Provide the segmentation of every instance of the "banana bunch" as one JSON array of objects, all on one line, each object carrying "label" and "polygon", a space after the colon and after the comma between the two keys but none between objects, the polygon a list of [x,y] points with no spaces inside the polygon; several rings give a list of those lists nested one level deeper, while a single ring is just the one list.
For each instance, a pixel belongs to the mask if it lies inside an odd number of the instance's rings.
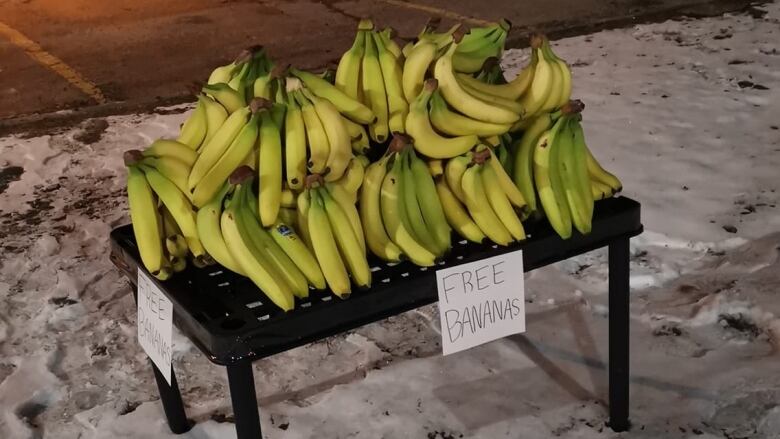
[{"label": "banana bunch", "polygon": [[[392,40],[392,29],[388,28],[382,31],[375,30],[371,20],[364,19],[359,22],[357,32],[352,46],[341,57],[335,75],[335,87],[341,92],[370,108],[375,117],[371,120],[352,120],[367,126],[370,137],[374,142],[383,143],[387,140],[391,132],[405,132],[404,124],[409,105],[404,97],[401,81],[403,58],[400,47]],[[365,139],[367,148],[368,136]],[[357,132],[358,127],[352,128]]]},{"label": "banana bunch", "polygon": [[497,151],[483,144],[474,151],[448,160],[437,177],[436,186],[449,224],[463,237],[474,242],[482,242],[486,237],[497,244],[505,246],[513,242],[525,239],[525,232],[521,220],[526,217],[527,208],[525,199],[502,164]]},{"label": "banana bunch", "polygon": [[580,101],[571,101],[555,113],[544,114],[534,119],[517,144],[513,171],[513,181],[527,200],[530,212],[536,212],[541,208],[554,230],[565,240],[571,236],[573,227],[584,235],[590,232],[595,200],[609,197],[623,189],[620,181],[613,175],[602,168],[592,155],[586,145],[580,121],[580,113],[584,107]]},{"label": "banana bunch", "polygon": [[544,35],[536,34],[531,37],[531,45],[532,55],[530,64],[523,69],[518,76],[518,81],[526,85],[527,89],[520,98],[520,102],[525,112],[524,118],[527,120],[544,112],[549,112],[559,108],[566,104],[571,97],[572,85],[571,71],[565,61],[556,56],[550,46],[549,41]]},{"label": "banana bunch", "polygon": [[229,181],[209,204],[200,230],[209,242],[216,260],[225,266],[251,279],[275,305],[286,311],[294,309],[294,298],[308,297],[310,287],[319,290],[326,289],[326,281],[320,266],[311,251],[298,236],[292,226],[278,219],[269,229],[262,226],[258,217],[258,199],[252,188],[256,173],[249,166],[242,166],[232,173]]},{"label": "banana bunch", "polygon": [[511,26],[509,21],[502,19],[499,23],[495,23],[484,27],[476,27],[472,28],[466,33],[455,51],[453,58],[453,67],[457,72],[470,73],[475,73],[481,71],[486,60],[490,58],[500,58],[503,52],[506,39]]},{"label": "banana bunch", "polygon": [[[169,278],[174,273],[185,269],[187,257],[191,253],[193,262],[197,266],[204,266],[212,261],[201,242],[197,229],[193,207],[185,193],[180,187],[182,175],[186,175],[190,164],[169,154],[165,143],[156,143],[151,149],[144,152],[133,150],[125,152],[124,161],[128,169],[127,188],[131,219],[139,253],[143,264],[151,274],[161,280]],[[189,148],[171,140],[173,148],[180,147],[192,152]]]},{"label": "banana bunch", "polygon": [[431,266],[451,248],[451,231],[427,164],[416,154],[407,136],[397,133],[392,140],[387,153],[378,161],[367,167],[360,195],[360,217],[363,223],[367,244],[372,253],[387,261],[400,261],[403,257],[420,266]]},{"label": "banana bunch", "polygon": [[330,290],[341,298],[347,298],[351,293],[351,283],[362,289],[370,288],[371,282],[371,273],[366,256],[365,240],[362,223],[354,202],[354,197],[340,185],[326,182],[318,174],[307,177],[306,189],[297,197],[297,213],[298,225],[307,243],[315,255]]}]

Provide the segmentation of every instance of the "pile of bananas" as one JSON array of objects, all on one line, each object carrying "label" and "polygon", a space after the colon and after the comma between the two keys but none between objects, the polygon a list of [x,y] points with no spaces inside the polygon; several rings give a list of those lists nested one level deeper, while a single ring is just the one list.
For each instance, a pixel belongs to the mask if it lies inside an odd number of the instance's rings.
[{"label": "pile of bananas", "polygon": [[280,309],[289,310],[312,290],[328,290],[345,299],[354,289],[371,288],[371,261],[374,257],[389,262],[409,261],[420,266],[432,266],[449,254],[453,232],[470,241],[507,245],[526,238],[523,221],[546,218],[561,238],[590,231],[595,201],[614,195],[622,189],[619,179],[602,168],[586,146],[580,121],[583,104],[571,100],[571,75],[567,64],[553,53],[545,36],[532,36],[531,61],[514,79],[506,80],[499,62],[511,24],[505,21],[463,32],[458,24],[440,33],[437,22],[429,22],[418,36],[401,48],[393,39],[393,29],[376,30],[371,20],[360,20],[352,46],[342,56],[336,71],[318,74],[274,63],[260,45],[243,51],[233,62],[216,68],[198,93],[196,106],[182,126],[178,139],[158,139],[142,151],[132,150],[125,153],[130,214],[141,259],[147,270],[162,281],[185,269],[189,260],[196,268],[215,263],[252,280]]}]

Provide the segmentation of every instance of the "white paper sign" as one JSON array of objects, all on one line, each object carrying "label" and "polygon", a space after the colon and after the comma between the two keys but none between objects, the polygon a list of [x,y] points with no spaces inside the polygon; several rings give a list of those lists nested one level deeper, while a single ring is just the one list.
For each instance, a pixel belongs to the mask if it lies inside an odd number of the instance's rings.
[{"label": "white paper sign", "polygon": [[169,385],[171,384],[172,350],[172,329],[173,307],[172,303],[143,271],[138,269],[138,296],[137,301],[138,341],[145,351],[165,377]]},{"label": "white paper sign", "polygon": [[513,334],[525,332],[524,285],[522,250],[436,271],[442,336],[443,355],[448,355]]}]

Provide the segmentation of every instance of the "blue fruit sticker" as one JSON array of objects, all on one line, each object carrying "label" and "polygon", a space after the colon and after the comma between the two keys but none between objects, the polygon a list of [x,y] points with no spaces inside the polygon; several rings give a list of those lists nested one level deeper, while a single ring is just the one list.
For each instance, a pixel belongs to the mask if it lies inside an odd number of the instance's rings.
[{"label": "blue fruit sticker", "polygon": [[277,231],[283,236],[289,236],[294,234],[294,231],[286,225],[282,224],[277,227]]}]

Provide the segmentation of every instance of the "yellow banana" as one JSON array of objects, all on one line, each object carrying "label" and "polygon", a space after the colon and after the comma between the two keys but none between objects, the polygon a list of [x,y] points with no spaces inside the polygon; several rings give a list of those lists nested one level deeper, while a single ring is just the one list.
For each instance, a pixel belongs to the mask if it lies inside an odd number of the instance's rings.
[{"label": "yellow banana", "polygon": [[140,162],[156,169],[167,178],[173,182],[182,192],[187,193],[187,179],[190,172],[190,167],[183,162],[170,156],[164,156],[160,157],[146,157]]},{"label": "yellow banana", "polygon": [[197,149],[200,145],[206,135],[207,127],[206,110],[203,103],[199,100],[194,110],[181,127],[181,131],[177,141],[187,145],[193,149]]},{"label": "yellow banana", "polygon": [[259,134],[257,141],[259,150],[258,172],[259,198],[259,218],[263,227],[269,227],[275,223],[280,207],[282,187],[282,150],[280,130],[272,118],[270,112],[264,110],[261,114]]},{"label": "yellow banana", "polygon": [[173,140],[165,139],[157,139],[141,153],[146,157],[171,157],[184,162],[187,166],[192,167],[196,161],[197,157],[197,153],[186,145]]},{"label": "yellow banana", "polygon": [[329,148],[329,153],[326,162],[326,173],[324,176],[326,181],[334,181],[340,179],[346,169],[352,154],[351,142],[349,134],[341,116],[335,106],[328,101],[311,94],[304,90],[303,92],[310,100],[313,104],[316,112],[322,124],[328,140]]},{"label": "yellow banana", "polygon": [[226,109],[229,114],[239,110],[247,105],[244,95],[235,90],[225,83],[217,83],[215,84],[208,84],[203,87],[202,91],[212,97],[222,105]]},{"label": "yellow banana", "polygon": [[192,167],[188,180],[188,188],[191,192],[230,146],[246,124],[250,115],[251,111],[247,106],[237,110],[232,113],[210,141],[203,147],[195,162]]},{"label": "yellow banana", "polygon": [[270,229],[269,233],[276,242],[301,271],[305,276],[309,284],[317,290],[324,290],[327,286],[324,276],[316,259],[311,251],[295,232],[291,226],[284,222],[277,222]]},{"label": "yellow banana", "polygon": [[309,89],[315,94],[320,97],[326,99],[336,106],[340,112],[355,122],[363,124],[369,124],[373,122],[376,117],[370,108],[347,95],[330,83],[314,74],[292,68],[290,72],[304,82]]},{"label": "yellow banana", "polygon": [[520,100],[521,105],[526,109],[525,117],[528,118],[539,113],[543,108],[551,93],[554,82],[554,78],[551,65],[546,60],[542,53],[540,47],[542,43],[541,37],[535,36],[532,40],[532,44],[536,65],[533,76],[533,80],[528,90]]},{"label": "yellow banana", "polygon": [[480,243],[485,239],[485,235],[469,215],[462,204],[455,196],[443,179],[440,178],[436,180],[436,188],[447,222],[463,237],[473,242]]},{"label": "yellow banana", "polygon": [[447,161],[444,172],[445,179],[447,184],[455,196],[461,203],[465,203],[465,195],[463,192],[461,181],[464,173],[468,167],[472,159],[472,154],[467,154],[465,155],[457,156]]},{"label": "yellow banana", "polygon": [[220,222],[223,209],[222,204],[230,186],[226,183],[214,198],[198,210],[196,217],[196,226],[201,243],[206,251],[217,263],[230,270],[239,274],[244,275],[243,271],[238,263],[233,257],[227,248],[222,233],[220,226]]},{"label": "yellow banana", "polygon": [[450,110],[445,101],[438,90],[433,93],[430,102],[430,120],[432,124],[438,131],[448,135],[454,136],[475,135],[482,137],[506,133],[510,128],[511,124],[497,124],[485,122],[468,117]]},{"label": "yellow banana", "polygon": [[380,192],[386,172],[387,158],[382,158],[378,162],[370,164],[366,169],[360,197],[360,214],[368,247],[373,253],[384,260],[393,262],[401,260],[402,251],[389,237],[383,223],[383,215],[380,206]]},{"label": "yellow banana", "polygon": [[[323,201],[316,189],[311,189],[309,193],[311,197],[307,215],[308,219],[308,229],[311,235],[312,247],[328,285],[332,292],[341,298],[347,298],[351,293],[351,286],[346,267],[338,249],[338,245],[334,236],[334,228],[331,224]],[[351,230],[347,223],[347,232]]]},{"label": "yellow banana", "polygon": [[298,230],[307,245],[311,249],[313,249],[310,235],[308,227],[308,213],[310,205],[310,191],[307,187],[304,191],[299,194],[297,200],[298,201],[297,208],[297,220]]},{"label": "yellow banana", "polygon": [[311,173],[322,174],[326,171],[328,158],[330,154],[330,148],[329,141],[322,122],[310,100],[305,97],[300,91],[296,90],[294,93],[295,98],[300,106],[305,125],[306,134],[309,147],[309,160],[307,164]]},{"label": "yellow banana", "polygon": [[432,78],[426,81],[423,89],[411,105],[406,124],[407,134],[413,138],[415,150],[430,158],[437,159],[449,158],[464,154],[479,142],[478,136],[472,135],[446,138],[436,133],[431,125],[428,112],[428,103],[437,86],[437,81]]},{"label": "yellow banana", "polygon": [[354,204],[357,199],[358,192],[362,184],[365,171],[363,165],[360,160],[356,158],[352,158],[349,163],[348,167],[341,179],[334,182],[334,184],[340,186],[347,193]]},{"label": "yellow banana", "polygon": [[527,203],[530,212],[537,211],[537,199],[533,173],[533,157],[535,148],[540,136],[552,126],[552,120],[549,114],[544,114],[533,119],[531,124],[523,133],[515,150],[515,156],[513,170],[513,178],[514,184],[518,187]]},{"label": "yellow banana", "polygon": [[510,233],[506,228],[488,203],[485,202],[487,197],[480,173],[483,165],[473,164],[464,172],[461,183],[465,198],[465,204],[471,216],[482,231],[487,237],[497,244],[504,246],[508,245],[513,239]]},{"label": "yellow banana", "polygon": [[288,93],[287,100],[287,108],[284,126],[285,134],[284,138],[285,144],[285,160],[286,180],[289,187],[294,191],[298,192],[302,190],[306,173],[306,130],[301,110],[294,98]]},{"label": "yellow banana", "polygon": [[402,86],[405,97],[409,103],[413,102],[422,90],[427,70],[436,57],[437,48],[435,43],[424,41],[420,41],[411,48],[404,63],[402,75]]},{"label": "yellow banana", "polygon": [[378,53],[378,57],[387,98],[389,117],[388,124],[390,132],[405,132],[404,125],[408,109],[408,104],[404,96],[402,82],[402,70],[398,59],[388,49],[379,33],[373,33],[374,40]]},{"label": "yellow banana", "polygon": [[493,168],[489,166],[484,166],[480,172],[484,189],[490,206],[506,229],[508,230],[514,239],[519,241],[525,239],[525,232],[521,222],[500,184]]},{"label": "yellow banana", "polygon": [[342,55],[336,71],[335,82],[335,86],[349,97],[356,101],[360,101],[359,89],[360,77],[360,71],[363,55],[365,48],[365,31],[358,30],[356,37],[350,49]]},{"label": "yellow banana", "polygon": [[435,178],[436,177],[443,175],[444,171],[444,165],[443,160],[439,159],[429,160],[427,162],[428,171],[431,176]]},{"label": "yellow banana", "polygon": [[511,177],[506,172],[492,148],[488,148],[490,155],[490,160],[488,161],[488,165],[493,171],[502,191],[505,193],[511,204],[518,208],[522,208],[527,205],[526,201],[522,193],[514,183]]},{"label": "yellow banana", "polygon": [[153,275],[163,281],[171,275],[170,269],[164,266],[163,261],[162,232],[160,225],[159,213],[157,209],[157,202],[144,174],[137,166],[128,166],[128,172],[127,185],[128,201],[133,230],[141,259],[145,268]]},{"label": "yellow banana", "polygon": [[356,207],[354,197],[343,188],[333,183],[326,183],[325,189],[330,197],[334,199],[337,202],[349,221],[351,228],[364,252],[366,247],[362,223]]},{"label": "yellow banana", "polygon": [[491,95],[508,99],[517,100],[526,92],[533,80],[535,66],[532,63],[527,66],[511,81],[505,84],[490,84],[481,81],[468,74],[460,73],[456,75],[459,82],[472,88]]},{"label": "yellow banana", "polygon": [[[371,271],[366,260],[365,247],[361,245],[362,241],[358,236],[358,234],[362,236],[362,228],[356,230],[346,214],[340,205],[330,194],[326,188],[318,188],[319,194],[325,209],[330,226],[341,255],[344,259],[354,282],[358,286],[366,288],[370,287],[371,281]],[[354,211],[354,204],[352,208]]]},{"label": "yellow banana", "polygon": [[382,72],[379,61],[377,48],[371,33],[367,32],[365,36],[365,51],[362,62],[361,76],[362,88],[369,106],[376,118],[373,122],[369,124],[369,132],[373,140],[379,143],[384,143],[388,137],[389,131],[388,125],[389,115],[388,100]]},{"label": "yellow banana", "polygon": [[233,72],[236,67],[236,63],[231,63],[226,65],[220,66],[214,69],[210,75],[207,81],[208,84],[227,83],[231,79]]},{"label": "yellow banana", "polygon": [[206,122],[206,133],[203,140],[198,148],[199,151],[204,145],[210,141],[228,117],[228,113],[222,105],[206,95],[201,93],[198,97],[199,101],[203,106],[205,110]]},{"label": "yellow banana", "polygon": [[550,111],[556,108],[563,95],[564,90],[563,89],[564,85],[561,71],[553,56],[550,53],[549,41],[545,38],[541,51],[541,56],[548,65],[551,73],[551,89],[546,100],[542,106],[542,111]]}]

